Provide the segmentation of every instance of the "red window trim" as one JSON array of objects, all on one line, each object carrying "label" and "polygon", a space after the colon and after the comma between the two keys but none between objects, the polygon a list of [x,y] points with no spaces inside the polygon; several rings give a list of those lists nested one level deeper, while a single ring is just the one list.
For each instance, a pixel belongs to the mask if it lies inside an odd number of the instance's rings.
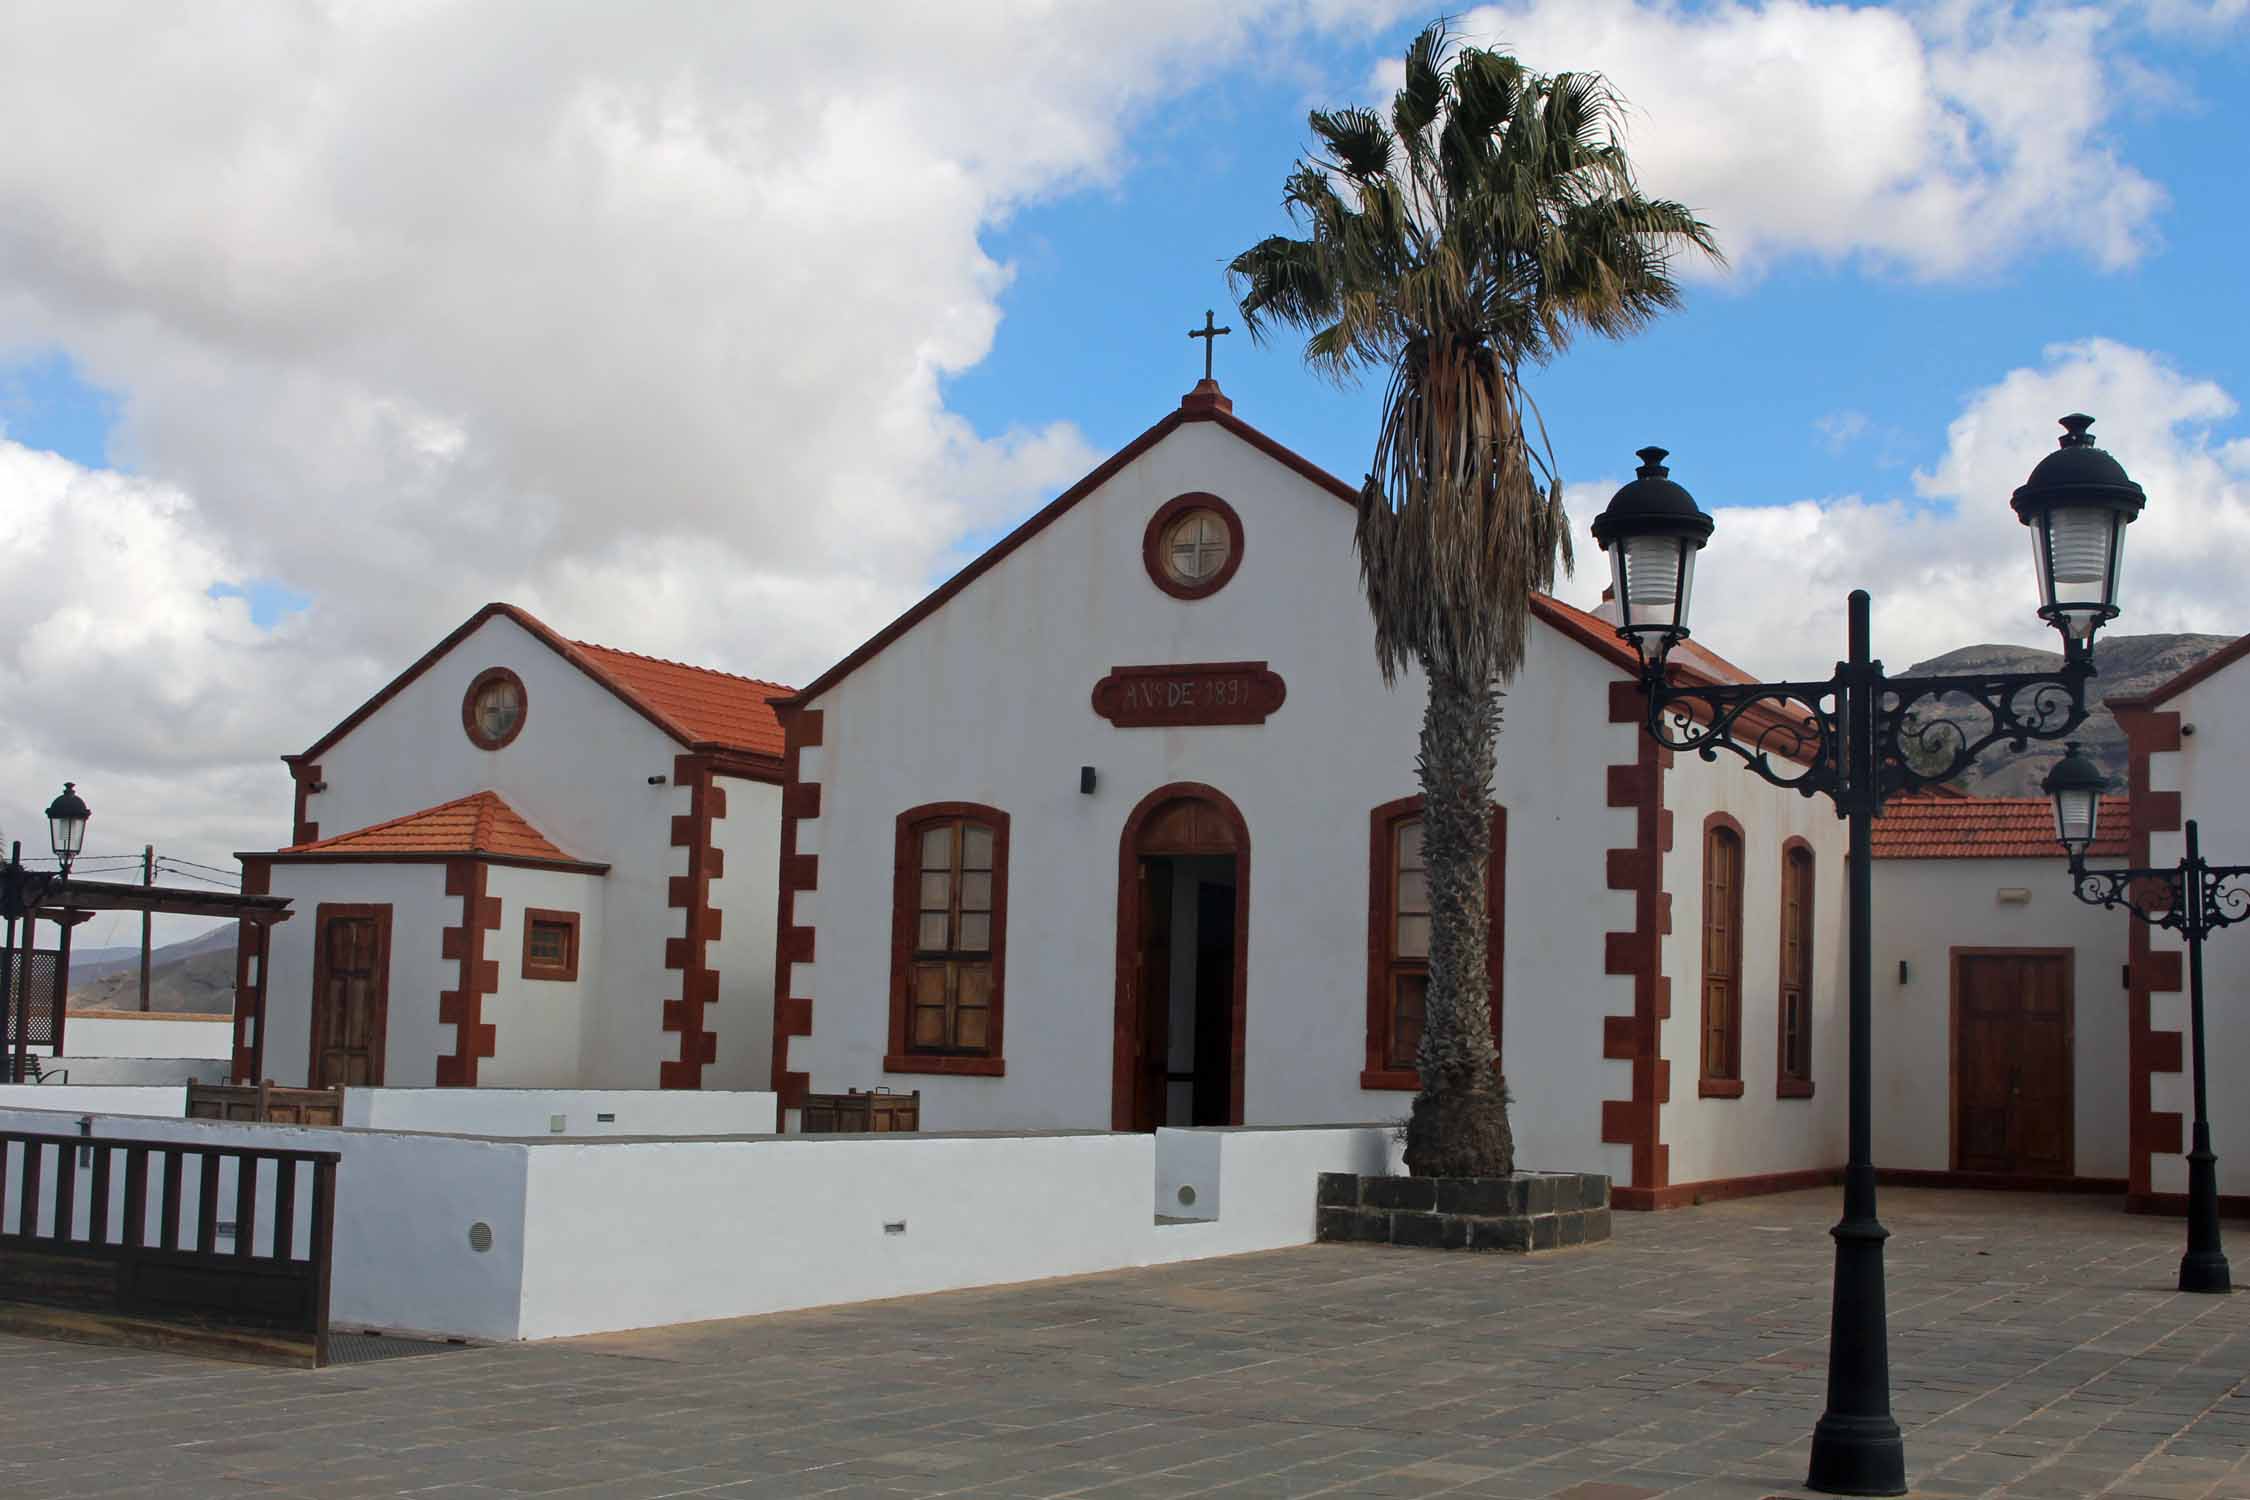
[{"label": "red window trim", "polygon": [[[1156,587],[1175,598],[1191,601],[1208,597],[1226,585],[1240,566],[1244,542],[1244,530],[1238,513],[1222,497],[1206,492],[1186,492],[1167,501],[1154,513],[1144,533],[1144,565]],[[1175,579],[1166,565],[1164,538],[1173,523],[1186,511],[1205,508],[1220,517],[1229,534],[1229,555],[1219,571],[1210,578],[1194,585]]]},{"label": "red window trim", "polygon": [[[528,694],[519,675],[505,667],[493,667],[480,672],[472,681],[463,696],[461,711],[464,728],[472,742],[482,750],[495,751],[505,748],[520,734],[528,718]],[[486,736],[477,723],[474,710],[477,697],[485,687],[495,681],[508,681],[515,686],[519,700],[519,711],[515,723],[506,734],[495,738]]]},{"label": "red window trim", "polygon": [[[1800,836],[1792,836],[1783,841],[1780,867],[1781,887],[1780,908],[1781,918],[1776,999],[1776,1098],[1812,1098],[1816,1090],[1812,1075],[1817,963],[1817,857],[1809,841]],[[1801,895],[1803,933],[1804,1047],[1806,1074],[1799,1078],[1787,1072],[1786,1027],[1786,995],[1791,977],[1787,969],[1788,934],[1786,930],[1790,879],[1793,867],[1804,870],[1805,887]]]},{"label": "red window trim", "polygon": [[[1713,812],[1704,820],[1699,914],[1699,1029],[1698,1033],[1699,1097],[1738,1098],[1743,1096],[1741,1056],[1743,997],[1743,888],[1746,884],[1748,843],[1742,824],[1727,812]],[[1731,972],[1731,1001],[1728,1029],[1733,1071],[1728,1074],[1710,1073],[1708,1040],[1711,1030],[1709,979],[1712,972],[1707,908],[1711,893],[1712,855],[1716,836],[1722,829],[1732,835],[1737,855],[1733,886],[1730,894]]]},{"label": "red window trim", "polygon": [[[987,805],[968,802],[937,802],[906,809],[897,816],[895,830],[889,1033],[883,1069],[887,1073],[996,1077],[1005,1076],[1004,1041],[1006,930],[1010,820],[1006,811]],[[987,1056],[915,1054],[909,1050],[909,987],[919,875],[915,839],[922,824],[949,818],[970,818],[991,826],[994,834],[991,928],[992,976]]]},{"label": "red window trim", "polygon": [[[1386,1058],[1390,1009],[1390,973],[1395,871],[1391,850],[1397,822],[1423,814],[1423,796],[1416,794],[1379,805],[1370,812],[1369,895],[1365,1065],[1358,1086],[1368,1090],[1418,1091],[1420,1084],[1416,1070],[1388,1068]],[[1494,1047],[1500,1052],[1504,1026],[1503,964],[1505,931],[1504,894],[1506,856],[1506,808],[1495,802],[1492,806],[1491,839],[1487,881],[1488,918],[1487,967]]]},{"label": "red window trim", "polygon": [[[579,976],[581,913],[556,909],[526,908],[523,913],[521,977],[527,980],[575,981]],[[534,958],[532,948],[533,925],[540,922],[564,925],[568,929],[567,956],[562,964],[545,963]]]}]

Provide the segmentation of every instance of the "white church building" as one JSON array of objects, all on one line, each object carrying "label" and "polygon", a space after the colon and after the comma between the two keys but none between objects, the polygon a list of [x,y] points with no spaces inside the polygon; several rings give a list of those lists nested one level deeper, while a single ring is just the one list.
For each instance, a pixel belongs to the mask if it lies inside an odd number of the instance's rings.
[{"label": "white church building", "polygon": [[[923,1129],[1147,1129],[1167,1125],[1276,1125],[1400,1119],[1412,1097],[1426,945],[1414,766],[1424,690],[1416,677],[1387,689],[1376,667],[1353,543],[1356,491],[1243,422],[1210,383],[778,709],[785,730],[771,1076],[786,1112],[812,1092],[920,1091]],[[1843,1157],[1842,827],[1826,805],[1771,786],[1735,765],[1673,760],[1644,735],[1634,659],[1604,620],[1541,597],[1524,665],[1507,693],[1494,794],[1491,892],[1494,1017],[1523,1165],[1610,1173],[1620,1206],[1649,1207],[1826,1180]],[[1692,646],[1678,671],[1734,679],[1736,669]]]},{"label": "white church building", "polygon": [[[2130,823],[2124,860],[2088,860],[2090,866],[2170,867],[2183,858],[2186,821],[2197,822],[2203,859],[2215,866],[2250,867],[2250,803],[2241,790],[2250,783],[2250,635],[2245,635],[2139,699],[2109,701],[2128,740]],[[2192,1107],[2187,955],[2176,935],[2125,917],[2103,917],[2128,924],[2125,1090],[2127,1204],[2138,1211],[2182,1212],[2187,1186],[2184,1156]],[[2250,1049],[2250,920],[2212,932],[2205,944],[2207,1100],[2222,1211],[2237,1217],[2250,1216],[2250,1096],[2241,1085]],[[2250,899],[2250,879],[2237,878],[2226,885],[2228,914],[2241,918]]]},{"label": "white church building", "polygon": [[293,918],[269,929],[245,924],[238,954],[234,1077],[316,1087],[469,1085],[565,1088],[761,1088],[768,1076],[782,736],[770,703],[788,688],[564,638],[518,607],[492,603],[477,613],[302,753],[285,757],[295,781],[294,833],[287,847],[243,853],[244,890],[291,897]]}]

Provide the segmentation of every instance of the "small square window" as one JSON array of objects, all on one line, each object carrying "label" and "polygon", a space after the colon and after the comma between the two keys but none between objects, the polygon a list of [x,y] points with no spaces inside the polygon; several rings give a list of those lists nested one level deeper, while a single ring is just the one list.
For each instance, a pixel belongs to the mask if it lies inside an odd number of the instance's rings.
[{"label": "small square window", "polygon": [[575,980],[578,976],[580,914],[529,908],[525,915],[522,974],[525,979]]}]

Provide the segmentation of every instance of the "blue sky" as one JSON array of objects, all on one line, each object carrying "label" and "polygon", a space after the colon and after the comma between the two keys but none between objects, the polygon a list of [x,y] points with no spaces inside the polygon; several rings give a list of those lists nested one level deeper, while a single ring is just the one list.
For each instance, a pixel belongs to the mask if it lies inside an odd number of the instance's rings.
[{"label": "blue sky", "polygon": [[[1533,379],[1532,389],[1572,481],[1621,477],[1644,441],[1672,448],[1678,474],[1712,502],[1754,505],[1845,493],[1908,494],[1908,471],[1934,462],[1965,396],[2055,342],[2096,336],[2160,348],[2183,369],[2239,393],[2250,388],[2242,320],[2250,311],[2239,249],[2250,217],[2240,185],[2250,50],[2240,29],[2182,39],[2137,39],[2171,97],[2128,104],[2105,128],[2105,141],[2170,195],[2137,265],[2105,270],[2071,248],[2031,248],[1986,271],[1933,280],[1864,255],[1786,258],[1745,275],[1691,281],[1686,308],[1625,344],[1587,341]],[[988,434],[1074,422],[1097,451],[1113,450],[1155,419],[1200,371],[1201,346],[1183,336],[1209,306],[1238,331],[1218,344],[1218,374],[1243,415],[1339,475],[1357,477],[1371,444],[1380,382],[1339,390],[1302,368],[1286,330],[1262,348],[1243,335],[1222,274],[1227,258],[1263,234],[1284,229],[1278,186],[1304,145],[1307,106],[1384,101],[1370,75],[1401,50],[1417,21],[1346,43],[1324,36],[1296,48],[1287,67],[1233,67],[1133,123],[1114,177],[1043,193],[979,235],[986,252],[1012,272],[991,352],[944,384],[946,404]],[[93,467],[107,466],[121,397],[85,381],[66,347],[20,352],[0,366],[0,426],[10,438]],[[218,584],[250,598],[257,622],[268,625],[307,599],[278,580]],[[1593,56],[1555,61],[1601,67]]]},{"label": "blue sky", "polygon": [[[2154,179],[2168,195],[2135,265],[2105,269],[2073,247],[2026,246],[1996,266],[1934,279],[1868,254],[1784,255],[1739,274],[1691,279],[1687,307],[1629,343],[1584,342],[1530,383],[1568,477],[1575,482],[1622,478],[1646,441],[1672,448],[1676,473],[1711,503],[1758,505],[1845,494],[1910,496],[1912,469],[1932,465],[1966,396],[2058,342],[2098,336],[2159,350],[2183,370],[2237,392],[2250,389],[2240,245],[2249,216],[2239,184],[2250,49],[2239,26],[2185,37],[2134,33],[2136,74],[2162,84],[2106,121],[2100,143]],[[980,244],[1011,273],[990,352],[943,384],[945,403],[986,435],[1069,422],[1101,453],[1118,447],[1163,412],[1198,372],[1202,346],[1183,336],[1209,306],[1237,331],[1218,345],[1218,374],[1243,415],[1339,475],[1357,477],[1371,445],[1380,380],[1340,390],[1302,368],[1286,330],[1261,348],[1243,334],[1221,271],[1231,253],[1284,226],[1278,185],[1303,146],[1308,105],[1383,101],[1371,75],[1412,35],[1416,21],[1350,39],[1317,34],[1278,64],[1232,67],[1134,120],[1109,171],[1041,192],[983,229]],[[124,398],[85,379],[66,346],[17,351],[0,366],[0,426],[10,438],[92,467],[119,466],[110,441]],[[216,580],[213,595],[247,597],[256,623],[269,626],[311,599],[284,579]],[[1601,68],[1596,56],[1537,60]]]},{"label": "blue sky", "polygon": [[[2241,190],[2250,51],[2239,33],[2148,48],[2182,96],[2172,105],[2145,104],[2113,121],[2113,146],[2170,194],[2145,259],[2124,270],[2102,270],[2072,248],[2034,249],[1972,276],[1929,281],[1862,255],[1824,261],[1795,257],[1745,276],[1692,282],[1685,308],[1629,342],[1585,341],[1531,382],[1570,481],[1626,477],[1635,448],[1652,441],[1673,450],[1675,473],[1708,502],[1754,505],[1841,494],[1910,495],[1909,471],[1935,462],[1966,396],[2059,342],[2097,336],[2161,348],[2184,369],[2240,393],[2250,389],[2249,296],[2240,256],[2250,208]],[[1348,480],[1364,472],[1381,391],[1377,379],[1341,392],[1305,370],[1286,331],[1258,348],[1230,320],[1223,266],[1236,250],[1285,227],[1278,189],[1305,142],[1308,104],[1387,103],[1365,80],[1415,29],[1406,24],[1363,46],[1319,48],[1309,63],[1339,85],[1309,93],[1304,80],[1233,72],[1200,88],[1137,129],[1119,181],[1034,203],[984,237],[990,252],[1015,270],[991,355],[947,386],[949,403],[986,429],[1074,420],[1104,452],[1127,442],[1200,373],[1200,345],[1183,336],[1209,305],[1238,332],[1218,342],[1218,374],[1240,414]],[[2025,433],[2025,451],[2034,459],[2050,435]]]}]

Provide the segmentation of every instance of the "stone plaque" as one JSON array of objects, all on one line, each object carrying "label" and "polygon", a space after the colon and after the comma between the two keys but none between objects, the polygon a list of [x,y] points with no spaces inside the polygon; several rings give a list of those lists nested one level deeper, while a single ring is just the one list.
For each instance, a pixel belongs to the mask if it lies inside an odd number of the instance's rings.
[{"label": "stone plaque", "polygon": [[1168,727],[1260,724],[1283,704],[1286,690],[1283,682],[1263,661],[1115,667],[1094,686],[1091,700],[1094,711],[1118,727]]}]

